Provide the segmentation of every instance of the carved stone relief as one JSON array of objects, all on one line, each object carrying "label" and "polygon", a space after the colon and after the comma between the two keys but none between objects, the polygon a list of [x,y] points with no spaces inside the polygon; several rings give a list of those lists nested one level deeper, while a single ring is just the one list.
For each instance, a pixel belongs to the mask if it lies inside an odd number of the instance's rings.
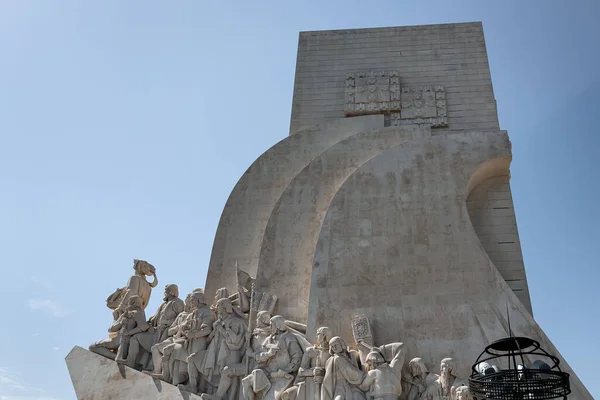
[{"label": "carved stone relief", "polygon": [[363,341],[369,342],[372,341],[372,335],[370,323],[368,318],[364,314],[360,314],[355,316],[352,320],[352,324],[353,334],[354,338],[357,343]]},{"label": "carved stone relief", "polygon": [[[430,375],[421,359],[417,358],[405,365],[405,347],[401,341],[375,347],[369,318],[363,314],[356,314],[351,322],[353,335],[356,345],[352,350],[343,339],[326,327],[319,328],[316,333],[317,343],[312,345],[306,338],[306,326],[278,315],[270,317],[276,306],[277,296],[267,293],[254,291],[253,278],[238,280],[238,293],[231,296],[226,288],[217,289],[213,306],[208,306],[202,290],[195,290],[187,295],[185,303],[179,299],[177,285],[172,284],[165,286],[164,301],[150,320],[146,321],[143,297],[127,288],[122,293],[128,293],[125,304],[120,303],[122,311],[110,328],[118,336],[90,345],[90,350],[190,392],[198,394],[205,400],[263,400],[333,400],[347,395],[356,400],[397,398],[449,400],[469,399],[469,392],[460,388],[466,381],[454,376],[455,364],[449,357],[441,361],[439,375]],[[142,280],[144,275],[155,275],[154,269],[145,267],[137,263],[135,280]],[[403,380],[402,376],[412,377],[410,381]],[[382,93],[374,93],[375,98]]]},{"label": "carved stone relief", "polygon": [[387,72],[388,71],[375,72],[361,72],[348,74],[346,78],[346,104],[345,115],[350,116],[385,113],[396,110],[400,110],[400,95],[399,76],[397,72],[393,71]]},{"label": "carved stone relief", "polygon": [[447,127],[446,97],[444,85],[437,85],[417,87],[401,87],[399,75],[397,71],[372,71],[351,73],[346,76],[346,87],[345,116],[352,116],[374,114],[386,114],[388,118],[388,125],[425,124],[434,128],[439,127]]},{"label": "carved stone relief", "polygon": [[391,125],[416,124],[426,124],[432,127],[448,127],[446,108],[446,100],[445,89],[441,84],[435,86],[413,87],[402,87],[402,108],[400,113],[391,113]]}]

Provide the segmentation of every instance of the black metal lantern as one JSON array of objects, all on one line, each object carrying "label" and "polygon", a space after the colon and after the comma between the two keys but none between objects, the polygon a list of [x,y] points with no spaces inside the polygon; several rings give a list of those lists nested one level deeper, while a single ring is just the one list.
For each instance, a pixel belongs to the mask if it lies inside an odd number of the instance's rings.
[{"label": "black metal lantern", "polygon": [[470,392],[475,400],[536,400],[562,398],[566,399],[567,395],[571,393],[568,373],[562,371],[559,366],[559,359],[543,350],[538,342],[532,339],[524,337],[508,337],[494,342],[486,347],[472,367],[472,373],[469,379]]}]

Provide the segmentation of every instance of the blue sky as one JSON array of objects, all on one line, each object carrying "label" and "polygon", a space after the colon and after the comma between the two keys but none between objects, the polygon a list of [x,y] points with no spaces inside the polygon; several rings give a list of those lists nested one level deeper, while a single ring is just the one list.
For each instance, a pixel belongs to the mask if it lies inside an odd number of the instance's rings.
[{"label": "blue sky", "polygon": [[[157,267],[161,284],[177,282],[182,293],[203,285],[217,223],[231,188],[257,156],[288,134],[298,31],[305,30],[372,27],[472,21],[483,21],[501,127],[509,132],[513,145],[512,188],[535,317],[595,397],[600,398],[600,383],[596,378],[600,347],[597,341],[600,274],[595,250],[600,242],[599,181],[596,154],[600,148],[597,118],[600,107],[598,1],[482,1],[252,1],[53,1],[0,0],[0,247],[3,306],[0,365],[0,400],[75,399],[63,358],[74,344],[85,346],[104,337],[111,315],[105,307],[104,298],[128,279],[133,258],[147,259]],[[155,294],[147,310],[154,311],[162,298]]]}]

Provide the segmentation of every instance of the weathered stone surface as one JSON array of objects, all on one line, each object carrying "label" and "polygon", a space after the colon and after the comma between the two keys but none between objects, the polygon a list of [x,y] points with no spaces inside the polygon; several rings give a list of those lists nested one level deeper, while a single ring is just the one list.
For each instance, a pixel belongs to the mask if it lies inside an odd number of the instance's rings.
[{"label": "weathered stone surface", "polygon": [[500,274],[523,304],[531,312],[532,308],[518,232],[517,232],[515,212],[510,189],[510,175],[504,175],[491,178],[482,182],[471,191],[467,200],[467,207],[473,227],[483,247]]},{"label": "weathered stone surface", "polygon": [[[496,131],[500,129],[487,56],[482,23],[467,23],[305,32],[300,33],[291,120],[290,135],[308,126],[344,117],[348,110],[348,103],[360,100],[372,105],[371,110],[384,104],[364,97],[352,97],[349,89],[355,88],[358,77],[384,72],[396,79],[401,90],[401,111],[392,106],[385,122],[391,126],[420,123],[431,126],[433,135],[464,131]],[[475,223],[478,233],[482,231],[497,235],[508,229],[517,232],[516,220],[508,218],[500,224],[494,214],[481,214]],[[509,268],[523,278],[525,271],[523,264],[519,264],[509,246],[502,246],[491,256],[494,261],[508,258],[512,261]],[[516,283],[511,283],[517,295],[532,313],[526,279],[521,279]],[[494,188],[485,185],[477,191],[477,196],[495,196]],[[415,98],[415,92],[429,93],[429,98]],[[503,194],[512,203],[509,184]],[[375,89],[386,89],[385,82],[381,86],[377,80]],[[520,247],[518,237],[513,246]],[[369,84],[362,93],[368,93]]]},{"label": "weathered stone surface", "polygon": [[120,365],[109,359],[75,346],[67,356],[66,361],[76,395],[78,400],[108,400],[112,399],[145,400],[151,399],[162,400],[173,400],[177,399],[194,400],[201,400],[199,396],[183,391],[172,385],[153,378],[148,375],[130,368]]},{"label": "weathered stone surface", "polygon": [[310,161],[336,143],[354,134],[383,126],[384,122],[382,114],[327,122],[286,138],[269,149],[253,163],[239,180],[227,201],[217,229],[210,262],[206,286],[206,293],[214,293],[219,287],[226,287],[230,290],[236,290],[236,279],[235,262],[239,262],[240,267],[252,275],[256,274],[263,234],[272,211],[288,184]]},{"label": "weathered stone surface", "polygon": [[[414,140],[399,145],[378,155],[356,170],[337,192],[328,209],[318,241],[311,278],[308,324],[308,331],[325,324],[344,338],[352,338],[352,317],[357,313],[368,315],[373,324],[374,342],[379,343],[400,340],[406,345],[406,358],[422,357],[430,366],[443,356],[455,358],[458,376],[468,376],[471,364],[488,343],[509,335],[506,311],[508,305],[513,334],[532,337],[553,354],[561,356],[493,265],[480,243],[471,224],[465,201],[471,188],[493,177],[507,175],[510,159],[510,143],[505,132],[470,132],[433,136],[429,139]],[[563,359],[560,366],[571,374],[572,398],[591,399],[590,395]]]},{"label": "weathered stone surface", "polygon": [[344,117],[346,109],[346,81],[349,74],[385,71],[399,73],[399,87],[417,87],[435,85],[444,85],[446,95],[448,130],[500,130],[492,85],[482,23],[466,23],[359,29],[301,32],[299,38],[290,130],[291,135],[310,126]]},{"label": "weathered stone surface", "polygon": [[[376,342],[392,341],[400,331],[404,337],[421,338],[440,346],[456,332],[465,336],[471,324],[463,321],[464,327],[454,328],[443,311],[444,303],[437,299],[453,295],[460,301],[484,290],[491,291],[496,280],[480,271],[488,269],[489,262],[472,230],[465,204],[467,182],[482,163],[495,158],[511,159],[507,135],[501,132],[477,133],[438,136],[406,142],[381,154],[366,163],[347,180],[332,200],[319,237],[311,280],[308,328],[327,321],[333,329],[351,338],[350,323],[353,313],[366,314],[373,322]],[[441,349],[426,345],[432,355]],[[457,348],[451,356],[459,357],[462,349]],[[411,356],[427,356],[422,352]]]},{"label": "weathered stone surface", "polygon": [[[414,125],[402,127],[393,127],[368,131],[353,136],[337,143],[313,160],[294,178],[281,196],[272,212],[263,237],[256,283],[257,288],[267,290],[278,294],[278,312],[293,320],[305,323],[307,318],[310,279],[317,240],[325,214],[333,197],[339,188],[352,173],[367,161],[384,151],[401,143],[415,139],[430,136],[430,128]],[[308,331],[310,338],[315,331]]]}]

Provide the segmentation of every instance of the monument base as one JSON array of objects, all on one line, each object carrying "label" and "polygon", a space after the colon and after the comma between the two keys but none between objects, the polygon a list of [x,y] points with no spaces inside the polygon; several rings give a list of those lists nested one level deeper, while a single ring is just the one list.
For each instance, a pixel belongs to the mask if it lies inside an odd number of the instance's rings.
[{"label": "monument base", "polygon": [[101,399],[126,400],[145,399],[176,400],[174,399],[201,400],[199,396],[183,391],[176,387],[160,380],[155,379],[146,374],[122,365],[77,346],[75,346],[67,356],[66,361],[71,379],[78,399],[82,400]]}]

